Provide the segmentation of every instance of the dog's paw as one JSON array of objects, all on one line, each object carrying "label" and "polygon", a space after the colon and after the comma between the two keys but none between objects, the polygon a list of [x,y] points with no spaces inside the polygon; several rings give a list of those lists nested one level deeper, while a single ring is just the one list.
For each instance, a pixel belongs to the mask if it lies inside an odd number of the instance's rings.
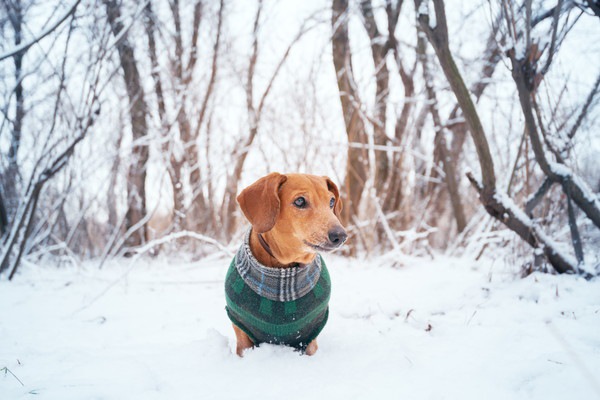
[{"label": "dog's paw", "polygon": [[309,344],[304,352],[306,355],[310,356],[314,355],[317,351],[318,349],[318,345],[316,339],[309,343]]}]

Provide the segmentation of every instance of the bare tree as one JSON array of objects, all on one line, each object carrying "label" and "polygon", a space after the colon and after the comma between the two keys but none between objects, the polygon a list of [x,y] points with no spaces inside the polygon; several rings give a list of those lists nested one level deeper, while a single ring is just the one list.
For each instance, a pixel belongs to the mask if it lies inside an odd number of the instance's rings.
[{"label": "bare tree", "polygon": [[[422,66],[423,76],[429,105],[429,111],[433,121],[435,132],[435,142],[434,163],[438,162],[441,163],[444,174],[443,178],[446,184],[458,232],[462,232],[465,228],[467,223],[461,198],[459,193],[456,170],[456,161],[451,157],[447,137],[450,137],[450,133],[444,126],[438,110],[438,102],[435,90],[433,84],[425,47],[426,43],[422,35],[418,35],[418,39],[417,52]],[[436,215],[439,215],[439,211]]]},{"label": "bare tree", "polygon": [[[3,172],[0,184],[4,193],[5,213],[6,224],[14,219],[19,199],[19,185],[21,178],[18,161],[18,155],[21,144],[22,134],[22,128],[25,115],[23,83],[23,59],[27,50],[23,49],[22,50],[13,52],[12,57],[14,64],[14,79],[16,83],[14,90],[15,105],[14,118],[11,122],[12,126],[10,142],[7,158],[8,164]],[[13,2],[3,2],[2,6],[7,15],[14,34],[14,47],[21,50],[25,12],[24,6],[20,0]]]},{"label": "bare tree", "polygon": [[[0,256],[0,272],[8,271],[9,280],[15,276],[23,256],[32,247],[32,231],[40,210],[39,201],[45,187],[67,164],[75,148],[85,137],[98,114],[97,103],[98,97],[94,94],[88,97],[89,103],[81,105],[85,108],[84,117],[75,116],[77,130],[71,135],[67,133],[58,137],[54,143],[50,143],[50,139],[55,132],[58,110],[64,92],[65,74],[65,64],[76,17],[77,2],[64,14],[59,17],[57,21],[49,22],[45,31],[31,40],[22,43],[26,14],[21,2],[3,3],[14,30],[15,47],[3,55],[0,59],[13,58],[15,62],[15,89],[16,105],[15,118],[12,122],[11,145],[8,152],[9,160],[8,173],[2,175],[2,180],[15,190],[14,198],[9,205],[10,215],[5,211],[3,202],[1,216],[2,222],[3,244]],[[18,154],[23,134],[25,91],[24,82],[30,71],[39,65],[39,60],[31,60],[27,63],[24,62],[28,49],[37,44],[57,29],[66,20],[70,21],[67,31],[64,52],[59,62],[60,68],[55,72],[58,76],[59,88],[54,95],[54,108],[48,128],[46,139],[40,141],[41,152],[33,160],[33,168],[22,188],[18,188],[17,184],[21,179]],[[50,63],[47,53],[42,53],[41,60]]]},{"label": "bare tree", "polygon": [[[393,53],[398,72],[402,83],[405,102],[404,101],[396,119],[394,130],[393,145],[400,147],[406,143],[409,129],[409,121],[414,110],[415,82],[415,77],[418,58],[410,69],[403,59],[400,48],[400,43],[396,37],[396,31],[400,14],[404,1],[398,0],[394,6],[392,0],[386,0],[386,11],[388,23],[388,41],[387,46]],[[387,187],[382,206],[384,212],[388,213],[392,213],[400,209],[403,199],[403,187],[406,171],[404,163],[405,152],[397,151],[392,153],[390,165],[390,170]],[[405,221],[397,226],[401,228],[407,225]],[[416,130],[421,129],[416,126]]]},{"label": "bare tree", "polygon": [[[595,225],[600,229],[600,202],[585,182],[568,167],[560,154],[554,153],[555,161],[549,161],[540,133],[541,126],[537,123],[534,115],[535,91],[551,62],[553,49],[556,45],[553,41],[546,66],[539,72],[537,63],[543,53],[536,44],[530,44],[525,55],[520,55],[513,49],[508,53],[512,64],[512,75],[517,87],[519,98],[525,121],[527,131],[536,160],[547,179],[552,183],[559,183],[568,198],[573,200]],[[553,33],[558,30],[558,23],[555,18]]]},{"label": "bare tree", "polygon": [[[202,3],[198,0],[194,5],[194,17],[192,23],[192,30],[191,49],[186,66],[184,59],[183,33],[182,31],[179,0],[175,0],[170,4],[175,30],[174,38],[175,55],[173,63],[175,94],[177,100],[178,108],[176,116],[183,152],[171,152],[171,166],[174,196],[175,220],[175,226],[181,225],[176,221],[187,214],[185,213],[184,190],[185,186],[182,177],[183,166],[187,164],[191,170],[189,179],[192,188],[198,188],[200,181],[200,167],[198,161],[197,137],[192,130],[191,122],[186,109],[187,90],[192,78],[192,74],[198,58],[197,45],[199,28],[202,15]],[[202,192],[196,189],[194,193],[193,208],[206,210],[206,201]],[[203,220],[196,220],[192,222],[195,227],[204,225]],[[196,212],[196,218],[201,217]]]},{"label": "bare tree", "polygon": [[[173,214],[172,229],[188,229],[206,232],[210,231],[214,213],[212,205],[202,189],[211,178],[201,171],[199,159],[202,150],[197,147],[201,132],[205,126],[208,107],[214,93],[219,67],[219,59],[222,37],[225,3],[221,0],[218,7],[216,32],[210,67],[210,76],[202,97],[199,111],[191,105],[190,94],[197,91],[197,86],[192,85],[194,74],[199,56],[199,44],[200,30],[205,4],[200,1],[194,2],[191,24],[191,36],[189,46],[183,40],[185,28],[181,13],[182,5],[177,1],[170,3],[171,15],[175,31],[172,35],[163,33],[157,25],[159,20],[152,8],[152,2],[148,2],[144,11],[144,19],[151,65],[151,74],[154,81],[154,93],[157,99],[158,111],[163,139],[162,152],[168,156],[168,170],[173,188]],[[174,124],[166,109],[166,95],[157,54],[157,40],[158,32],[167,40],[172,38],[173,43],[168,42],[163,45],[167,48],[172,47],[174,51],[171,62],[170,74],[166,78],[173,88],[171,102],[176,105]],[[186,195],[191,191],[191,202],[186,201]],[[178,139],[173,130],[173,125],[177,125]],[[189,47],[189,52],[184,50]]]},{"label": "bare tree", "polygon": [[245,82],[246,102],[246,108],[248,119],[248,134],[238,140],[234,157],[234,165],[227,178],[221,213],[221,220],[223,224],[225,236],[228,240],[234,232],[237,213],[235,211],[237,207],[236,198],[239,184],[248,153],[260,129],[266,103],[274,84],[289,56],[293,48],[300,40],[315,25],[310,25],[311,17],[303,22],[298,32],[286,48],[268,79],[264,90],[257,95],[254,81],[259,53],[259,32],[261,16],[263,9],[263,1],[259,0],[256,14],[254,19],[252,35],[252,51],[249,59]]},{"label": "bare tree", "polygon": [[[363,18],[363,24],[370,40],[372,58],[375,70],[376,89],[375,94],[375,101],[374,118],[372,122],[373,128],[373,141],[376,146],[385,146],[389,142],[386,131],[387,119],[387,107],[389,91],[389,73],[386,61],[388,53],[392,48],[389,44],[389,40],[378,28],[375,18],[372,4],[370,0],[362,0],[360,4],[361,11]],[[376,191],[378,195],[382,196],[386,185],[389,173],[389,163],[388,156],[386,151],[375,151],[375,176],[374,178]],[[400,9],[402,1],[401,0],[396,9]]]},{"label": "bare tree", "polygon": [[8,227],[8,218],[5,205],[4,200],[2,196],[2,191],[0,191],[0,237],[2,237],[6,231]]},{"label": "bare tree", "polygon": [[[213,232],[216,228],[216,219],[217,209],[212,202],[210,164],[208,157],[206,157],[207,169],[207,173],[203,177],[200,173],[200,168],[198,160],[200,152],[194,141],[194,147],[193,158],[190,162],[192,169],[190,176],[190,184],[193,190],[192,203],[188,228],[198,230],[203,228],[210,227]],[[210,67],[210,74],[207,86],[202,99],[196,123],[196,127],[194,137],[198,137],[201,129],[206,125],[206,149],[208,152],[211,132],[210,123],[207,119],[209,103],[213,97],[217,79],[217,75],[220,67],[219,58],[221,50],[225,8],[225,0],[220,0],[217,16],[217,25]],[[195,44],[197,41],[198,32],[195,30],[192,36],[192,40]],[[195,47],[194,46],[192,58],[197,58]],[[206,198],[202,189],[205,185],[207,188]]]},{"label": "bare tree", "polygon": [[130,165],[127,179],[128,205],[125,228],[127,229],[125,244],[129,247],[139,246],[146,241],[146,233],[145,220],[147,216],[145,183],[146,179],[146,165],[148,161],[149,153],[148,144],[144,142],[144,138],[147,134],[148,126],[146,119],[148,108],[133,47],[128,39],[128,33],[123,23],[122,15],[120,7],[116,0],[103,0],[107,13],[107,18],[114,36],[117,40],[117,48],[129,101],[129,112],[133,139]]},{"label": "bare tree", "polygon": [[[583,92],[560,77],[555,60],[561,61],[578,20],[595,18],[596,1],[508,2],[489,3],[489,10],[467,5],[468,16],[464,24],[492,16],[487,24],[479,24],[482,50],[474,56],[463,29],[449,37],[443,0],[415,0],[415,9],[402,0],[332,0],[326,8],[317,7],[284,42],[271,39],[275,21],[267,20],[285,7],[258,0],[251,15],[230,17],[235,4],[224,0],[218,2],[149,0],[139,4],[102,0],[101,8],[76,0],[48,8],[22,0],[0,1],[0,75],[0,233],[2,240],[0,267],[3,276],[14,277],[24,257],[53,256],[73,262],[100,255],[103,261],[126,251],[144,251],[156,247],[202,253],[191,239],[212,236],[228,242],[241,228],[235,197],[255,155],[270,169],[327,170],[343,182],[344,222],[350,225],[354,246],[351,252],[409,251],[416,255],[436,249],[482,253],[489,234],[502,239],[498,246],[507,245],[504,225],[535,250],[536,260],[546,259],[560,272],[580,272],[595,243],[590,233],[598,224],[598,195],[583,181],[599,179],[590,162],[578,157],[596,119],[600,76],[583,77],[591,86]],[[286,67],[307,37],[315,41],[313,56],[298,54],[311,63]],[[476,160],[481,176],[467,175],[480,198],[459,177]],[[42,17],[50,15],[40,30],[31,29],[30,16]],[[344,124],[342,138],[322,134]],[[506,89],[514,89],[514,101],[504,109]],[[481,218],[481,203],[492,218]],[[322,72],[333,65],[336,77]],[[509,77],[510,86],[495,84]],[[247,30],[239,18],[247,18]],[[510,169],[504,177],[497,171]]]},{"label": "bare tree", "polygon": [[[469,178],[480,195],[480,199],[489,214],[502,222],[533,247],[541,249],[549,261],[558,272],[578,272],[577,262],[570,257],[563,254],[558,248],[555,242],[546,235],[537,224],[524,214],[508,197],[497,190],[493,162],[491,156],[487,139],[477,111],[450,51],[448,41],[448,31],[443,0],[433,0],[436,23],[435,27],[430,26],[429,11],[422,0],[415,0],[415,7],[418,11],[418,20],[421,27],[425,32],[436,53],[438,60],[462,110],[477,151],[482,177],[480,182],[470,173]],[[513,54],[513,76],[516,82],[530,137],[535,126],[535,122],[532,115],[526,115],[532,108],[528,103],[529,95],[524,96],[524,84],[521,75],[524,71],[532,71],[527,69],[515,68],[525,60],[517,60]],[[536,159],[539,154],[542,163],[546,161],[538,138],[532,137],[532,142],[537,139]],[[535,74],[529,74],[529,86],[534,82]],[[541,166],[545,173],[551,172],[549,165]]]},{"label": "bare tree", "polygon": [[[332,38],[333,58],[345,126],[349,143],[367,144],[364,122],[360,111],[361,103],[356,83],[353,76],[352,57],[348,33],[349,5],[347,0],[334,0],[332,4],[332,22],[333,34]],[[345,190],[343,194],[344,208],[342,214],[343,224],[349,224],[353,222],[353,217],[358,215],[360,204],[368,173],[368,157],[364,148],[348,146],[347,155],[346,171],[344,185]]]}]

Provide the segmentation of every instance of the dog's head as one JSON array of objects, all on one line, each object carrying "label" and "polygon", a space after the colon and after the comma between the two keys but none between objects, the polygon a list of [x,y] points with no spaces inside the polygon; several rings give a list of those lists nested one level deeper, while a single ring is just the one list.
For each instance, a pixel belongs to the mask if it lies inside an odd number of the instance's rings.
[{"label": "dog's head", "polygon": [[244,189],[237,198],[243,212],[252,225],[253,229],[258,233],[270,232],[270,237],[274,237],[277,241],[276,245],[283,250],[300,250],[306,253],[315,253],[319,251],[332,251],[340,247],[347,240],[347,235],[339,220],[342,204],[337,186],[327,177],[303,174],[287,174],[271,173]]}]

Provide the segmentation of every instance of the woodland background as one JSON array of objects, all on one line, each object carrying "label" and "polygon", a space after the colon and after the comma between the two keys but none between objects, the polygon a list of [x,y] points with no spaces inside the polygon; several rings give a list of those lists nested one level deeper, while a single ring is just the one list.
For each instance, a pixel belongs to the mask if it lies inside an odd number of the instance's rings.
[{"label": "woodland background", "polygon": [[600,4],[599,0],[511,1],[341,0],[296,2],[215,0],[211,1],[0,0],[0,275],[12,280],[23,261],[77,264],[88,259],[104,260],[135,254],[189,254],[197,258],[220,247],[237,246],[247,225],[234,200],[241,188],[269,172],[304,172],[329,176],[340,185],[345,206],[343,220],[352,235],[346,252],[367,257],[396,252],[424,255],[437,253],[478,258],[487,252],[520,266],[524,274],[536,270],[596,275],[600,259],[600,165],[599,104],[600,68]]}]

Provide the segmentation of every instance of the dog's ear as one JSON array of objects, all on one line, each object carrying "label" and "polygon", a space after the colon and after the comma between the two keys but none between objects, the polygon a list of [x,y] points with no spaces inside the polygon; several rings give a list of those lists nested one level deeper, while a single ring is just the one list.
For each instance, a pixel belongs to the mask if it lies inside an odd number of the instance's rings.
[{"label": "dog's ear", "polygon": [[339,218],[341,218],[341,212],[343,208],[343,206],[342,201],[340,197],[338,188],[334,182],[328,177],[324,177],[326,181],[328,190],[333,193],[335,198],[334,209],[334,214]]},{"label": "dog's ear", "polygon": [[279,187],[287,180],[286,176],[275,172],[265,176],[246,188],[238,195],[237,200],[244,214],[251,224],[256,232],[263,233],[272,229],[275,224],[280,208]]}]

